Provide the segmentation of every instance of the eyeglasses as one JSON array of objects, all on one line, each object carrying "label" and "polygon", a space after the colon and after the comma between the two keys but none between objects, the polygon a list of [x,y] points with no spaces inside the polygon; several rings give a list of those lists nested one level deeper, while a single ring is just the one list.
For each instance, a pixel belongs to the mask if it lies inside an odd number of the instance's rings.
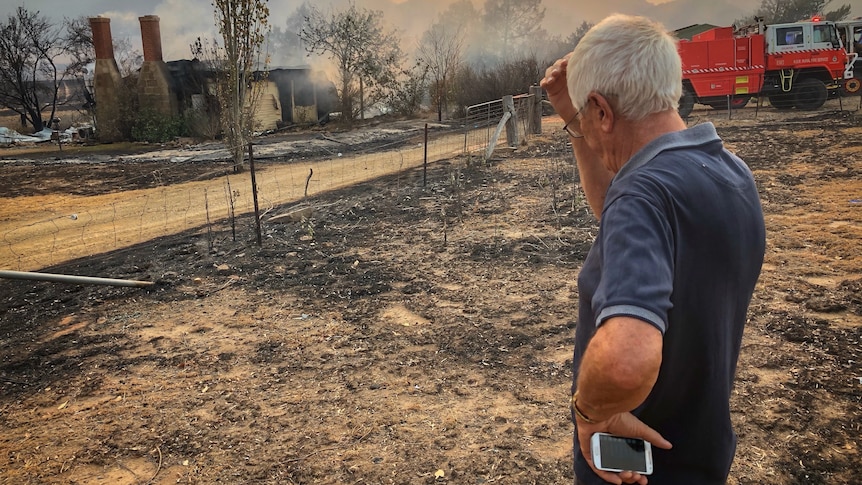
[{"label": "eyeglasses", "polygon": [[580,110],[564,125],[563,129],[570,137],[575,138],[583,138],[584,135],[570,126],[580,115]]}]

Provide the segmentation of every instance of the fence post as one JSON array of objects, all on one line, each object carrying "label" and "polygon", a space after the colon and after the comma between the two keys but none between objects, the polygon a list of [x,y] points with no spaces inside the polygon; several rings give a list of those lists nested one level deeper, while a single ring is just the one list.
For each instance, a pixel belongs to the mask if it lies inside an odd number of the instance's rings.
[{"label": "fence post", "polygon": [[543,89],[539,86],[530,86],[530,93],[532,101],[531,105],[530,118],[531,134],[542,134],[542,97]]},{"label": "fence post", "polygon": [[254,212],[256,232],[256,239],[258,247],[262,246],[261,222],[258,199],[258,193],[256,181],[256,176],[253,153],[253,143],[248,143],[248,150],[252,188],[254,208]]},{"label": "fence post", "polygon": [[518,134],[518,128],[517,130],[518,123],[517,114],[514,105],[514,99],[512,95],[508,95],[502,98],[504,111],[510,113],[511,116],[506,124],[507,142],[509,147],[516,147],[519,145]]}]

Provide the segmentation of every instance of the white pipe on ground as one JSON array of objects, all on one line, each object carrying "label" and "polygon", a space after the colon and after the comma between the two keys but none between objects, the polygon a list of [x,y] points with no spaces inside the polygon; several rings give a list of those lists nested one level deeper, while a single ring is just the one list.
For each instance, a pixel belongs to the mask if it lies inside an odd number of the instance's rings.
[{"label": "white pipe on ground", "polygon": [[91,284],[142,288],[151,286],[155,284],[154,282],[93,277],[57,274],[32,272],[27,272],[4,270],[0,270],[0,278],[45,281],[82,284]]}]

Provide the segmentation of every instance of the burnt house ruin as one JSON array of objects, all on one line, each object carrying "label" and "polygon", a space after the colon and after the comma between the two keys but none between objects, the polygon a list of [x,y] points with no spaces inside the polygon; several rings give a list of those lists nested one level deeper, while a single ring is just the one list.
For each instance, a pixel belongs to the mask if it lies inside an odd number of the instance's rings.
[{"label": "burnt house ruin", "polygon": [[[93,79],[96,127],[99,138],[105,141],[118,141],[122,136],[119,128],[122,114],[121,101],[127,95],[136,96],[139,110],[159,113],[168,116],[188,115],[193,109],[195,117],[209,117],[208,125],[218,126],[218,102],[214,85],[217,75],[197,59],[164,62],[158,15],[139,16],[144,58],[133,93],[128,93],[115,61],[109,19],[101,17],[89,18],[96,55]],[[307,67],[279,68],[256,74],[255,78],[261,93],[255,108],[255,127],[261,131],[293,125],[315,124],[327,120],[329,114],[337,104],[335,85],[322,74]]]}]

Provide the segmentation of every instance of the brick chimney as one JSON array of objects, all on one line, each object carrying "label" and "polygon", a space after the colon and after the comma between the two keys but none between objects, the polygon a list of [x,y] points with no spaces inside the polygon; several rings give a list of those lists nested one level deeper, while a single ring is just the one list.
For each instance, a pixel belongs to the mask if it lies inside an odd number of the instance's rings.
[{"label": "brick chimney", "polygon": [[114,59],[114,54],[111,31],[110,24],[110,19],[101,17],[89,18],[95,51],[96,59]]},{"label": "brick chimney", "polygon": [[160,113],[169,116],[176,115],[178,111],[178,105],[177,98],[172,88],[170,73],[163,59],[159,22],[159,17],[154,15],[139,17],[141,31],[144,60],[139,73],[138,86],[138,98],[141,109]]},{"label": "brick chimney", "polygon": [[114,55],[112,37],[110,27],[110,19],[101,17],[89,18],[96,55],[93,84],[94,84],[96,134],[98,139],[104,142],[119,141],[122,136],[119,129],[120,123],[120,102],[123,83]]},{"label": "brick chimney", "polygon": [[139,17],[142,39],[144,61],[163,61],[161,38],[160,34],[159,17],[153,15]]}]

